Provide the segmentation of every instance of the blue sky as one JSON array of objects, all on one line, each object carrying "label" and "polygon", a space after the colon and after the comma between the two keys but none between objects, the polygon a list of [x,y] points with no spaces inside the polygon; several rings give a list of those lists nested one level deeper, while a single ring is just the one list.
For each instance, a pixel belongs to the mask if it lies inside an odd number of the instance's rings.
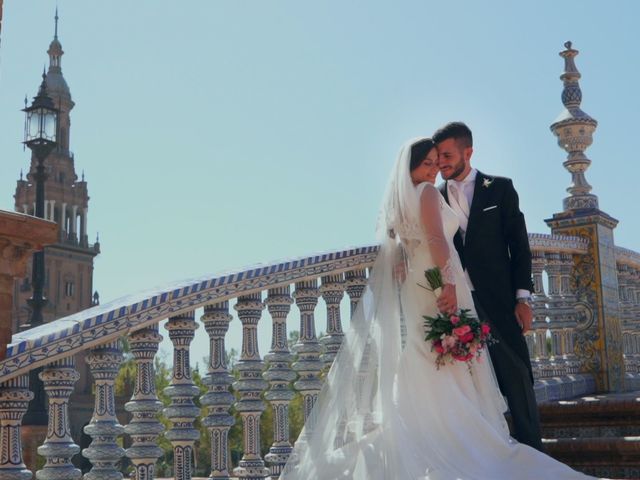
[{"label": "blue sky", "polygon": [[[571,177],[562,166],[565,156],[548,128],[563,108],[560,99],[563,43],[569,39],[580,52],[576,63],[582,74],[583,109],[600,122],[587,156],[594,162],[586,175],[604,211],[621,221],[615,233],[616,244],[640,251],[636,202],[631,201],[640,168],[635,158],[637,114],[640,110],[638,49],[640,4],[632,0],[615,2],[615,8],[596,1],[478,2],[343,0],[192,1],[179,3],[159,0],[98,2],[59,0],[59,38],[65,51],[61,66],[76,105],[72,113],[71,142],[79,175],[84,169],[91,197],[89,215],[90,239],[99,231],[103,253],[96,259],[94,281],[103,301],[182,278],[326,250],[373,243],[375,222],[385,183],[399,146],[408,138],[428,134],[449,120],[464,120],[475,131],[474,165],[487,173],[513,177],[530,232],[549,232],[543,220],[559,210]],[[53,31],[54,1],[5,1],[0,48],[0,208],[10,210],[20,169],[27,169],[29,156],[22,148],[23,98],[35,95]],[[261,354],[267,353],[270,330],[266,313],[261,323]],[[235,320],[228,344],[239,348],[239,325]],[[196,360],[206,353],[206,343],[198,343]]]}]

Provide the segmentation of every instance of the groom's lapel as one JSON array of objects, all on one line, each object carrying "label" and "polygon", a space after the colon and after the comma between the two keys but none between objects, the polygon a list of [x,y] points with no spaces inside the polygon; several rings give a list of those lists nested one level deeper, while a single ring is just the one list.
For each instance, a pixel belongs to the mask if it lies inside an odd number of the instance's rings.
[{"label": "groom's lapel", "polygon": [[476,224],[481,221],[481,218],[489,196],[489,191],[490,187],[485,186],[485,180],[491,181],[491,178],[478,171],[476,175],[473,197],[468,221],[466,237],[466,243],[468,243],[469,236],[472,235],[476,228]]}]

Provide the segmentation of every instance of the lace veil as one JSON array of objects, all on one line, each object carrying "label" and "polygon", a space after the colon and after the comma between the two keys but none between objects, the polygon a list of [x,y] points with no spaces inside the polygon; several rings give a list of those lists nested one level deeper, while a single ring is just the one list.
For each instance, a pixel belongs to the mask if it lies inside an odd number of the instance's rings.
[{"label": "lace veil", "polygon": [[409,166],[412,145],[420,138],[403,145],[392,171],[379,218],[378,231],[381,238],[380,250],[361,300],[351,319],[351,327],[347,333],[309,417],[280,478],[284,480],[297,479],[382,479],[395,478],[400,469],[395,454],[397,447],[393,430],[399,420],[394,402],[394,383],[402,348],[401,330],[402,316],[399,287],[393,273],[402,252],[399,239],[417,239],[421,235],[419,201],[410,177]]}]

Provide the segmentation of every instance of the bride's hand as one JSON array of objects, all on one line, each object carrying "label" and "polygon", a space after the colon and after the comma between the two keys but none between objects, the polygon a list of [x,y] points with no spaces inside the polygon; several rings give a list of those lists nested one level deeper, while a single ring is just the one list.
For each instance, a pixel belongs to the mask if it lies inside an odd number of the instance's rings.
[{"label": "bride's hand", "polygon": [[437,301],[437,306],[440,311],[444,313],[452,313],[456,312],[458,308],[457,305],[456,289],[454,284],[445,284],[442,288],[442,292]]}]

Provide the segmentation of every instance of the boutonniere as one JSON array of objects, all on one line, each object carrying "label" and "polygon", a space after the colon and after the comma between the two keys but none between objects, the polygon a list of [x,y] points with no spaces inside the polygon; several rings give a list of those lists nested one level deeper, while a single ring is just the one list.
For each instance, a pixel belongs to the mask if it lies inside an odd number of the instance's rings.
[{"label": "boutonniere", "polygon": [[483,187],[486,188],[491,187],[489,186],[493,183],[494,179],[486,178],[483,181]]}]

